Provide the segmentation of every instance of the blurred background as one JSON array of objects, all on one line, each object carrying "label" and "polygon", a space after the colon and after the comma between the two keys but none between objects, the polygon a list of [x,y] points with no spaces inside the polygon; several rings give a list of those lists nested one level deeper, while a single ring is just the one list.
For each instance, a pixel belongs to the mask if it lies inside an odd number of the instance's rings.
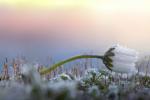
[{"label": "blurred background", "polygon": [[20,56],[26,56],[29,60],[34,60],[38,59],[40,61],[45,60],[46,57],[52,56],[55,60],[59,60],[78,54],[93,52],[98,54],[102,54],[109,47],[114,44],[118,43],[137,50],[143,55],[150,53],[150,27],[150,1],[148,0],[0,0],[0,58],[2,62],[5,57],[12,58]]}]

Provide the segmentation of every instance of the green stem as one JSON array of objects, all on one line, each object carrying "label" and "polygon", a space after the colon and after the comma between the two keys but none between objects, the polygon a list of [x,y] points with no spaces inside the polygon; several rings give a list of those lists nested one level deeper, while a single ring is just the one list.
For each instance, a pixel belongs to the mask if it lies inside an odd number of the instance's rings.
[{"label": "green stem", "polygon": [[61,61],[53,65],[49,68],[45,69],[41,71],[40,72],[41,76],[42,75],[49,73],[50,73],[57,68],[66,63],[79,59],[92,58],[102,59],[103,61],[103,56],[95,55],[78,55],[80,56],[75,56],[71,58]]}]

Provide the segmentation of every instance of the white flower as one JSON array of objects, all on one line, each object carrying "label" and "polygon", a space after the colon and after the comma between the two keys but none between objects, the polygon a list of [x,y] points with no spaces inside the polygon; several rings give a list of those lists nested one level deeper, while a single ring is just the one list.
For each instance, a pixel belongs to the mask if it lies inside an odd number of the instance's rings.
[{"label": "white flower", "polygon": [[137,71],[135,67],[135,64],[138,58],[138,54],[135,50],[131,49],[118,45],[114,46],[107,51],[104,56],[104,60],[103,61],[107,68],[113,71],[123,73],[136,73]]}]

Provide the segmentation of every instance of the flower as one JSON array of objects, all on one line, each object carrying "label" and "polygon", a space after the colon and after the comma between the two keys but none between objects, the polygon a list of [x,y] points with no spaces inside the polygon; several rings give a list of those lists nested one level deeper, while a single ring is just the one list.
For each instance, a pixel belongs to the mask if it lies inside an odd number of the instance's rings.
[{"label": "flower", "polygon": [[135,50],[124,47],[119,45],[116,45],[112,47],[104,54],[103,62],[108,69],[116,72],[125,73],[136,73],[137,71],[135,67],[135,64],[138,58],[138,54]]},{"label": "flower", "polygon": [[137,61],[138,55],[137,57],[138,53],[134,50],[118,45],[115,46],[111,47],[105,54],[101,56],[102,55],[81,55],[75,56],[65,60],[63,60],[53,65],[49,68],[42,70],[40,72],[41,75],[47,74],[51,72],[62,65],[66,63],[68,63],[75,60],[81,59],[94,58],[103,60],[103,62],[108,69],[111,70],[115,71],[116,72],[127,73],[131,73],[136,72],[135,63]]}]

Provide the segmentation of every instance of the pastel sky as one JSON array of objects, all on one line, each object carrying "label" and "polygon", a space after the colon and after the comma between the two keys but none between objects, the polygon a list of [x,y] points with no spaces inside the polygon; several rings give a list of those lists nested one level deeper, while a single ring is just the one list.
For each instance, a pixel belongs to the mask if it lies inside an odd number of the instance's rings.
[{"label": "pastel sky", "polygon": [[[84,52],[95,51],[103,51],[113,44],[118,43],[140,51],[142,53],[150,53],[150,5],[150,0],[0,0],[0,41],[1,41],[0,45],[5,48],[0,51],[1,52],[9,51],[13,51],[18,52],[19,48],[24,51],[30,50],[32,51],[41,50],[42,56],[44,47],[44,52],[50,52],[55,55],[71,55],[80,53]],[[9,52],[10,54],[13,52]]]}]

